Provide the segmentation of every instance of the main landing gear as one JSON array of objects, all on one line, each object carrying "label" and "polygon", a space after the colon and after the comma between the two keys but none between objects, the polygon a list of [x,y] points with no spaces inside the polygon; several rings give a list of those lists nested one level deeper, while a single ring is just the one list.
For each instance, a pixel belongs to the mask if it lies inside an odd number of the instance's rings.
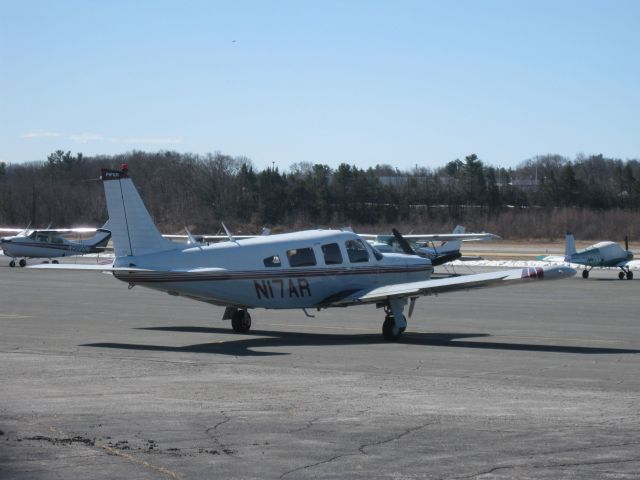
[{"label": "main landing gear", "polygon": [[[20,267],[25,267],[27,264],[26,259],[22,258],[24,259],[20,259],[18,263]],[[9,266],[13,268],[14,267],[16,266],[16,262],[15,259],[12,259],[9,264]]]},{"label": "main landing gear", "polygon": [[619,267],[621,268],[621,272],[619,272],[618,277],[621,281],[622,280],[626,277],[627,280],[632,280],[633,278],[633,273],[630,269],[629,267]]},{"label": "main landing gear", "polygon": [[407,325],[406,319],[403,313],[404,306],[406,305],[407,301],[406,299],[392,299],[384,307],[385,314],[385,319],[382,326],[382,332],[383,338],[387,341],[397,341],[405,330]]},{"label": "main landing gear", "polygon": [[[621,270],[618,274],[618,278],[623,281],[626,277],[627,280],[632,280],[633,278],[633,273],[630,269],[629,267],[621,267],[620,266]],[[589,273],[591,269],[586,269],[582,271],[582,276],[585,280],[589,278]]]},{"label": "main landing gear", "polygon": [[238,333],[246,333],[250,331],[251,325],[251,317],[248,311],[243,309],[236,309],[231,316],[231,321],[233,330]]}]

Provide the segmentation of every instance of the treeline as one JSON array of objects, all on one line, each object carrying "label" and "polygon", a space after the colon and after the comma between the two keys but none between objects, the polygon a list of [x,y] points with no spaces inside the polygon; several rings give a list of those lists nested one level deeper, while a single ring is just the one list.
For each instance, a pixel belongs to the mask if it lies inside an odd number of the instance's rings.
[{"label": "treeline", "polygon": [[407,231],[445,231],[460,223],[471,229],[492,231],[506,238],[558,238],[569,228],[582,238],[618,238],[628,234],[634,239],[640,235],[640,161],[605,158],[601,155],[579,156],[572,160],[558,155],[545,155],[532,158],[513,168],[499,168],[485,164],[475,155],[452,161],[439,168],[416,167],[405,172],[386,164],[364,169],[346,163],[333,168],[326,165],[301,162],[287,168],[277,165],[261,170],[254,169],[249,159],[220,154],[194,155],[168,151],[152,153],[136,151],[119,155],[90,157],[57,150],[44,161],[24,164],[0,164],[0,225],[65,226],[86,224],[99,225],[107,219],[104,198],[98,176],[102,167],[117,168],[123,163],[129,164],[130,174],[161,230],[174,233],[187,226],[197,233],[219,231],[221,220],[239,232],[259,232],[263,225],[285,230],[293,228],[354,226],[361,229],[385,231],[391,226],[398,226]]}]

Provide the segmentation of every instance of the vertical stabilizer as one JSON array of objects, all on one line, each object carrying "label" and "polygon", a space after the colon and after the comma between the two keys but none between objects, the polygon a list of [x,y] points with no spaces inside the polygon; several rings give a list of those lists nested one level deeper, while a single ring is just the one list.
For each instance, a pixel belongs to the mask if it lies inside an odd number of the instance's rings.
[{"label": "vertical stabilizer", "polygon": [[109,223],[116,257],[148,254],[176,248],[175,244],[163,238],[153,221],[132,181],[128,176],[126,168],[122,170],[102,170],[102,178],[104,187],[109,218]]},{"label": "vertical stabilizer", "polygon": [[575,241],[573,234],[571,232],[567,232],[565,240],[565,257],[573,256],[576,252]]},{"label": "vertical stabilizer", "polygon": [[97,229],[96,234],[92,237],[88,239],[79,241],[78,244],[89,246],[92,252],[99,252],[103,250],[107,245],[111,237],[111,231],[109,222],[108,220],[101,228]]},{"label": "vertical stabilizer", "polygon": [[[438,252],[442,253],[447,252],[456,252],[461,249],[462,241],[460,240],[452,240],[443,242],[439,248],[438,246]],[[464,226],[459,225],[451,232],[454,234],[464,234],[466,230]]]}]

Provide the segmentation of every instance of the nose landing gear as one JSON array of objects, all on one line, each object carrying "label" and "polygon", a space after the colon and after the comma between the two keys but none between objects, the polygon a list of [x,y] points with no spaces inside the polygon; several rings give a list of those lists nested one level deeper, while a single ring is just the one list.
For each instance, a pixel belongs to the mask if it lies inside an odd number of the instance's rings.
[{"label": "nose landing gear", "polygon": [[389,300],[388,304],[384,306],[385,314],[385,319],[382,326],[382,332],[383,338],[387,341],[397,341],[405,330],[407,325],[406,319],[403,313],[404,306],[406,305],[407,300],[403,298],[401,299],[393,299]]}]

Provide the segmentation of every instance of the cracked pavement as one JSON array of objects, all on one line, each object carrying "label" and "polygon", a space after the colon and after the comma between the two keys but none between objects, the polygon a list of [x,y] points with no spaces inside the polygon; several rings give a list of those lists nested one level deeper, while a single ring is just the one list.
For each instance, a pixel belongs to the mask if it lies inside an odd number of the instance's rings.
[{"label": "cracked pavement", "polygon": [[123,283],[93,272],[46,272],[7,268],[0,262],[0,379],[0,479],[228,478],[293,479],[315,478],[464,479],[640,479],[640,300],[638,280],[620,282],[594,270],[592,278],[444,295],[419,300],[403,341],[391,345],[380,340],[381,312],[370,306],[322,312],[312,319],[299,312],[254,311],[252,333],[235,335],[221,318],[222,309],[138,288],[128,291]]}]

